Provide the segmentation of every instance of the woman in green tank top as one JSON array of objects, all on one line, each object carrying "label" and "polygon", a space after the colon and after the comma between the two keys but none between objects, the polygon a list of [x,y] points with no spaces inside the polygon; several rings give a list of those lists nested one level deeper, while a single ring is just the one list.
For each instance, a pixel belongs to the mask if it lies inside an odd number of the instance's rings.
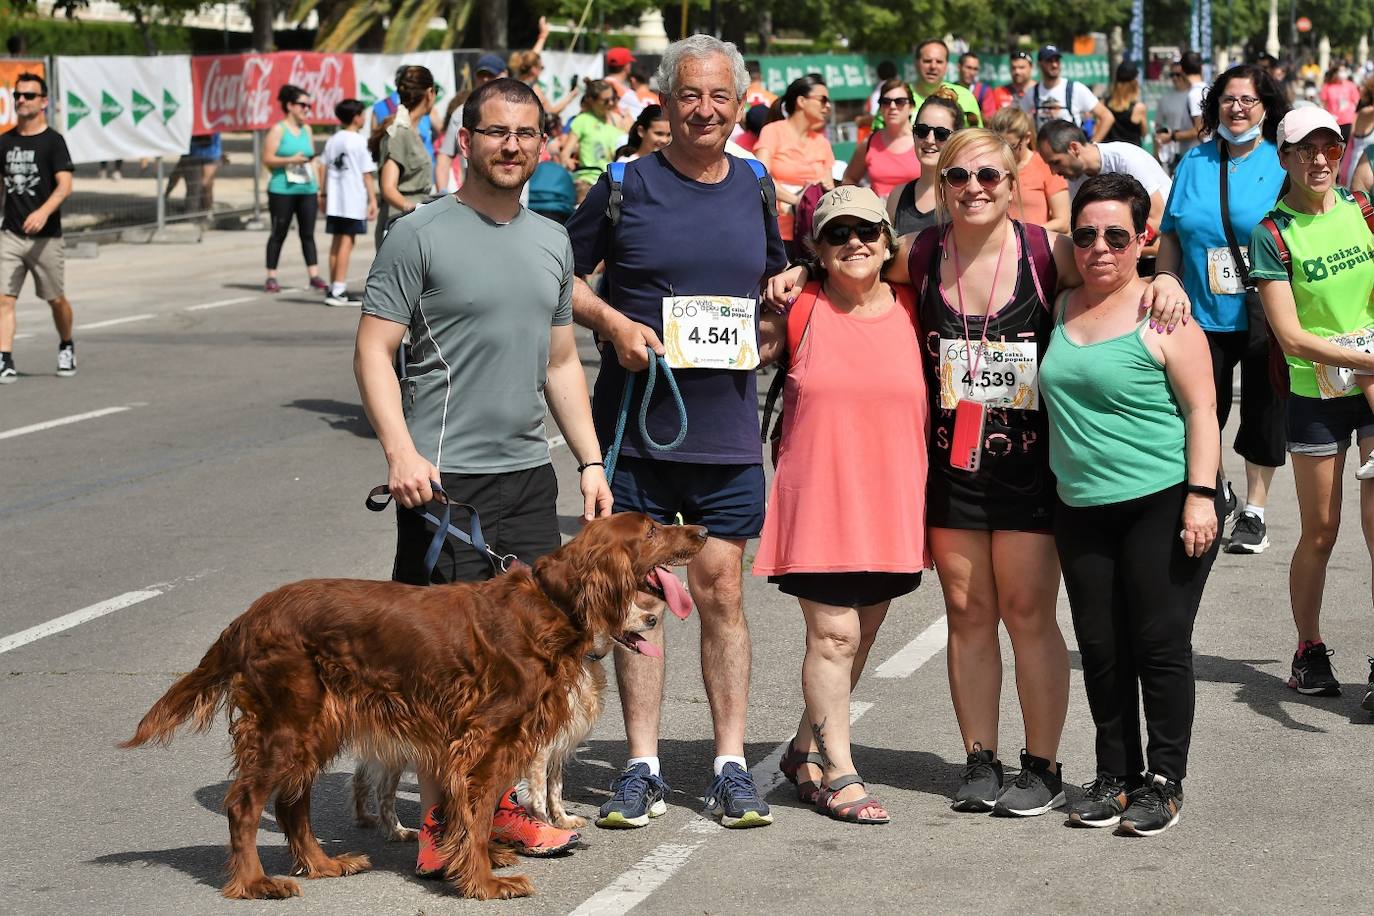
[{"label": "woman in green tank top", "polygon": [[314,236],[318,205],[320,163],[315,162],[315,150],[308,120],[313,101],[305,89],[287,83],[279,90],[278,99],[285,117],[268,131],[263,148],[263,164],[271,173],[267,189],[271,229],[266,251],[267,278],[265,288],[270,294],[281,290],[276,274],[282,247],[293,221],[297,226],[311,289],[327,291],[327,284],[319,277],[317,252]]},{"label": "woman in green tank top", "polygon": [[[1138,181],[1127,174],[1103,174],[1089,179],[1074,198],[1071,223],[1076,265],[1085,285],[1060,297],[1058,318],[1040,372],[1040,390],[1049,411],[1050,464],[1058,480],[1054,532],[1082,658],[1085,686],[1097,731],[1097,779],[1070,812],[1071,821],[1084,826],[1118,826],[1119,832],[1149,837],[1174,825],[1181,807],[1195,697],[1191,642],[1193,623],[1217,548],[1220,443],[1208,343],[1199,326],[1187,322],[1168,335],[1146,333],[1139,306],[1148,284],[1136,275],[1150,198]],[[1137,707],[1143,696],[1149,752],[1143,755]]]}]

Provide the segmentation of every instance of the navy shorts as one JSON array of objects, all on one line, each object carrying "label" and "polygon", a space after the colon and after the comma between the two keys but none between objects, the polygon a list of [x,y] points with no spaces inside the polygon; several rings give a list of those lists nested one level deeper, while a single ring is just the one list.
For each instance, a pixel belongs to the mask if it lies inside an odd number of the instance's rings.
[{"label": "navy shorts", "polygon": [[710,536],[722,539],[746,539],[758,536],[763,526],[765,502],[765,479],[762,464],[718,464],[674,462],[621,455],[611,484],[615,511],[641,512],[665,524],[674,524],[679,513],[684,524],[705,526]]},{"label": "navy shorts", "polygon": [[326,233],[332,235],[348,235],[353,236],[368,234],[368,220],[334,216],[326,216]]},{"label": "navy shorts", "polygon": [[1359,439],[1374,437],[1374,414],[1362,393],[1351,396],[1329,399],[1314,398],[1294,395],[1287,400],[1285,420],[1288,451],[1292,454],[1319,457],[1330,457],[1345,452],[1350,445],[1352,433]]}]

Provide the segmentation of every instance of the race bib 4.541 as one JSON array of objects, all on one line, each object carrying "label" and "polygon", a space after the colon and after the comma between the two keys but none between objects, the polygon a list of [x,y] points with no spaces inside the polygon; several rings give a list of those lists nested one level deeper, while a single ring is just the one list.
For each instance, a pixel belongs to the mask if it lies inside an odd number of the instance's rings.
[{"label": "race bib 4.541", "polygon": [[759,363],[755,318],[757,303],[754,299],[723,296],[676,296],[663,298],[663,341],[669,366],[675,369],[718,369],[753,370]]}]

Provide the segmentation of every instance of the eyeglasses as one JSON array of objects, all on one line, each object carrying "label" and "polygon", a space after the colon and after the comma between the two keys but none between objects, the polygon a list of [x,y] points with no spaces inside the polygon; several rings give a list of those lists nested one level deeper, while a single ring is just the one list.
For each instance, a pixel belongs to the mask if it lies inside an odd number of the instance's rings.
[{"label": "eyeglasses", "polygon": [[912,102],[911,98],[904,96],[899,96],[895,97],[883,97],[879,98],[878,103],[880,108],[889,107],[894,107],[903,108],[909,106]]},{"label": "eyeglasses", "polygon": [[[1104,229],[1101,233],[1109,248],[1115,251],[1121,251],[1127,248],[1136,236],[1132,230],[1117,226],[1112,226]],[[1091,249],[1095,244],[1099,234],[1097,226],[1083,226],[1073,230],[1071,237],[1074,245],[1081,249]]]},{"label": "eyeglasses", "polygon": [[913,126],[913,130],[917,138],[925,140],[933,133],[937,142],[946,142],[953,132],[952,128],[938,127],[918,122]]},{"label": "eyeglasses", "polygon": [[882,225],[868,222],[859,222],[854,224],[845,224],[831,223],[824,228],[821,233],[822,240],[832,246],[838,247],[847,244],[851,236],[856,236],[863,244],[871,244],[880,238],[882,231]]},{"label": "eyeglasses", "polygon": [[294,106],[310,107],[313,104],[311,100],[307,99],[299,99],[288,104]]},{"label": "eyeglasses", "polygon": [[38,92],[27,92],[13,91],[13,97],[16,101],[21,100],[34,100],[42,97],[42,94]]},{"label": "eyeglasses", "polygon": [[1011,173],[989,166],[984,166],[972,171],[963,167],[952,167],[941,170],[941,177],[948,186],[957,190],[967,186],[971,178],[976,178],[980,186],[984,189],[991,189],[996,187]]},{"label": "eyeglasses", "polygon": [[823,107],[831,105],[831,98],[827,95],[822,96],[807,96],[809,99],[820,102]]},{"label": "eyeglasses", "polygon": [[543,133],[532,128],[523,128],[513,129],[501,126],[495,126],[484,128],[473,128],[472,133],[480,134],[504,144],[509,138],[514,137],[520,145],[527,145],[537,141],[543,137]]},{"label": "eyeglasses", "polygon": [[1312,144],[1302,143],[1294,145],[1290,147],[1297,155],[1300,162],[1307,164],[1314,162],[1318,152],[1322,153],[1328,163],[1338,162],[1342,157],[1345,149],[1344,143],[1334,142],[1323,146],[1316,146]]},{"label": "eyeglasses", "polygon": [[1243,111],[1248,111],[1261,102],[1261,99],[1253,96],[1236,96],[1226,95],[1219,99],[1220,106],[1224,108],[1231,107],[1238,107]]}]

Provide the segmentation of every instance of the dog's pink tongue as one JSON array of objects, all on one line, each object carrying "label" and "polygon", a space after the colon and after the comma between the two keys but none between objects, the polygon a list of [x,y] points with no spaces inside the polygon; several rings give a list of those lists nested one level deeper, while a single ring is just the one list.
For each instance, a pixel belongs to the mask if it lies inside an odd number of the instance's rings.
[{"label": "dog's pink tongue", "polygon": [[624,638],[630,648],[645,656],[657,658],[662,658],[662,650],[655,644],[644,638],[640,634],[634,633],[627,633]]},{"label": "dog's pink tongue", "polygon": [[650,575],[662,590],[671,611],[681,619],[687,619],[694,607],[690,595],[685,587],[669,568],[659,565]]}]

